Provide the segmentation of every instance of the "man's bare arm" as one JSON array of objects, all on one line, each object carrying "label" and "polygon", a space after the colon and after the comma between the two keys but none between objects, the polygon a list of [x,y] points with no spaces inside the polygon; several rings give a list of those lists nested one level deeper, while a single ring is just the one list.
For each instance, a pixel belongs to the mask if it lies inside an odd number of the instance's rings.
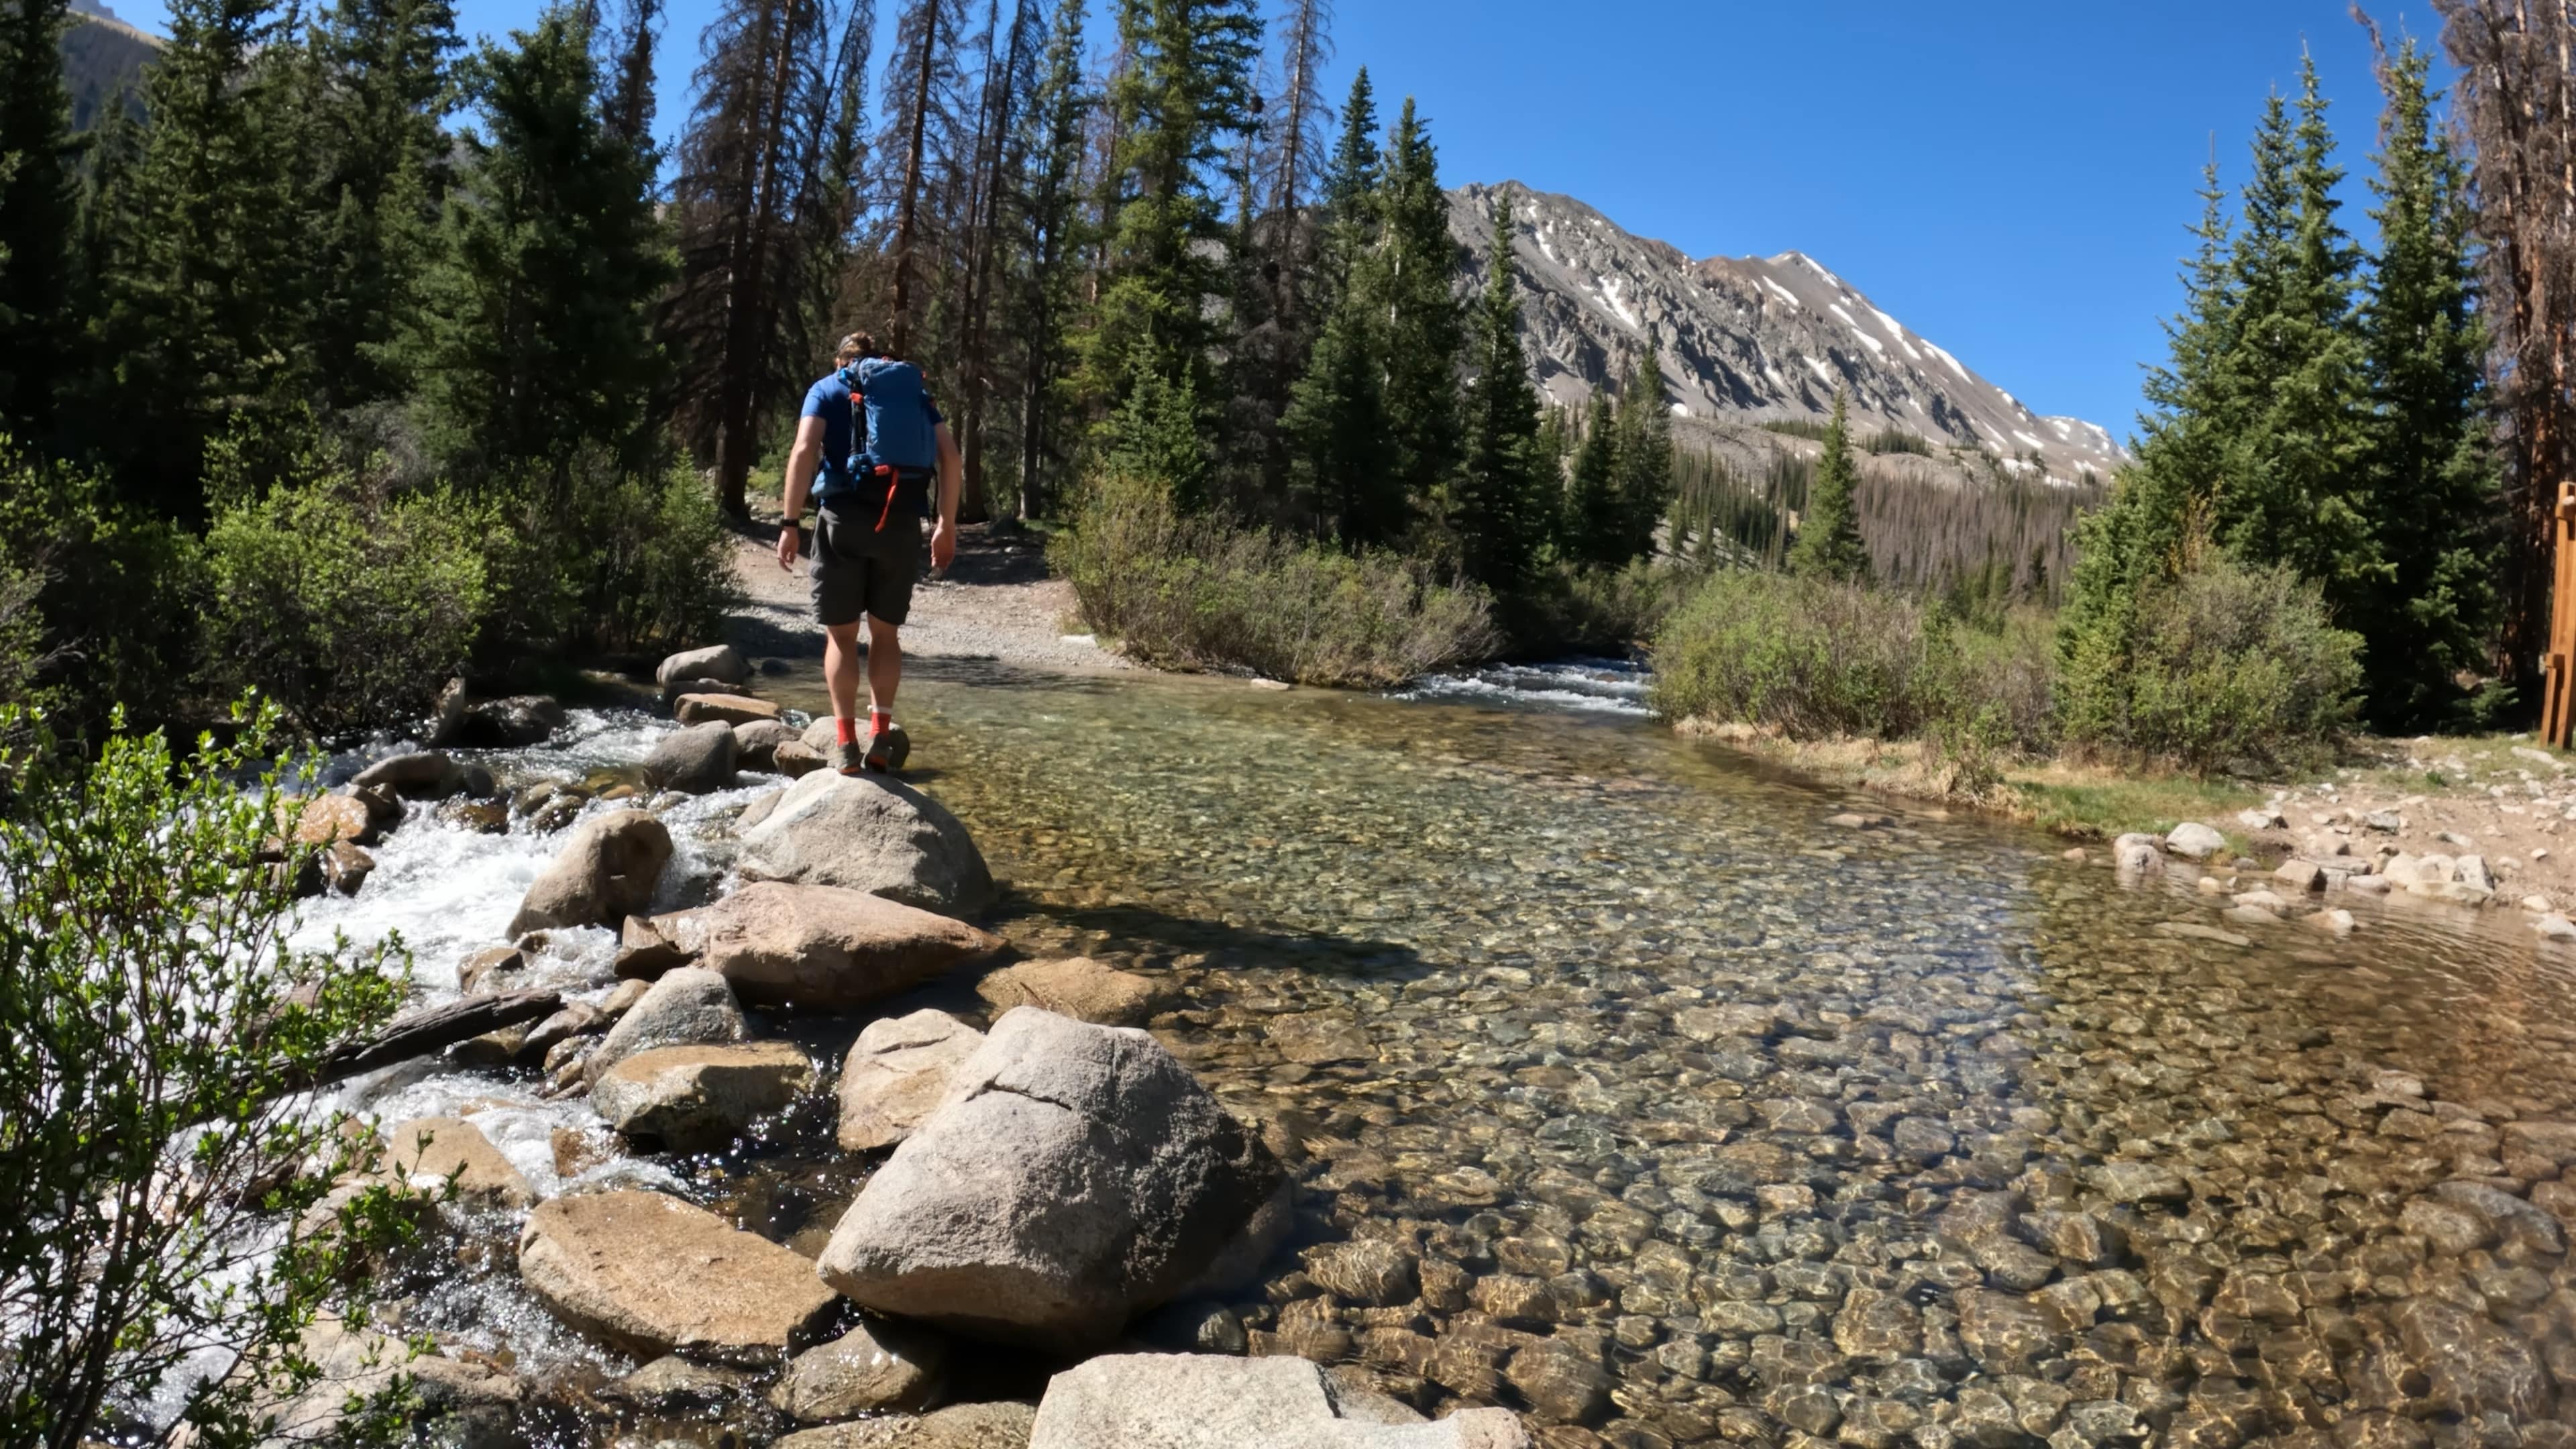
[{"label": "man's bare arm", "polygon": [[800,420],[797,435],[786,467],[782,502],[783,526],[778,548],[781,568],[791,568],[796,560],[799,546],[799,528],[814,478],[821,464],[825,421],[819,417],[805,417]]},{"label": "man's bare arm", "polygon": [[956,544],[956,528],[962,493],[962,459],[951,430],[943,421],[936,429],[938,456],[938,513],[931,544],[931,559],[934,570],[945,570],[953,560]]}]

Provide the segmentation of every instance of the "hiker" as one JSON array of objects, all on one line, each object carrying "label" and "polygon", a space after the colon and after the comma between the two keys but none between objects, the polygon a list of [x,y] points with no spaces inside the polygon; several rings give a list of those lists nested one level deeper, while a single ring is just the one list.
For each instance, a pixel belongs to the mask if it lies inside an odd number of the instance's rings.
[{"label": "hiker", "polygon": [[[778,557],[782,569],[792,569],[800,553],[800,526],[809,491],[818,506],[809,572],[815,615],[826,634],[825,671],[837,728],[830,764],[843,775],[901,770],[910,744],[892,714],[902,667],[898,632],[908,615],[921,555],[920,519],[932,514],[931,482],[936,479],[936,524],[929,543],[933,571],[944,570],[954,558],[962,471],[958,448],[914,365],[887,357],[867,333],[856,333],[838,344],[835,371],[813,383],[806,396],[786,473]],[[855,716],[860,672],[858,631],[863,614],[869,627],[867,678],[870,707],[863,745]]]}]

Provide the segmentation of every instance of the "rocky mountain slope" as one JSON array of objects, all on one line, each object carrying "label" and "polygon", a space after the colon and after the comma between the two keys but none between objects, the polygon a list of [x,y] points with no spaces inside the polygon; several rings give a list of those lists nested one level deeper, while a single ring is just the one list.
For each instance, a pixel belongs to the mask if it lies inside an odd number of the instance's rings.
[{"label": "rocky mountain slope", "polygon": [[1541,387],[1559,404],[1579,403],[1641,356],[1650,336],[1658,340],[1676,415],[1725,424],[1825,417],[1837,389],[1847,391],[1857,430],[1902,429],[1941,449],[1975,448],[2021,471],[2072,483],[2088,472],[2105,477],[2128,456],[2107,430],[2081,419],[2041,416],[1876,306],[1844,280],[1802,253],[1695,261],[1668,244],[1632,236],[1580,201],[1509,183],[1451,191],[1451,227],[1480,286],[1492,249],[1492,208],[1498,195],[1509,199],[1514,215],[1513,263],[1524,288],[1524,334]]},{"label": "rocky mountain slope", "polygon": [[138,83],[142,70],[157,58],[163,42],[123,22],[107,6],[94,0],[73,0],[74,22],[64,31],[60,44],[76,130],[87,130],[103,122],[109,101]]}]

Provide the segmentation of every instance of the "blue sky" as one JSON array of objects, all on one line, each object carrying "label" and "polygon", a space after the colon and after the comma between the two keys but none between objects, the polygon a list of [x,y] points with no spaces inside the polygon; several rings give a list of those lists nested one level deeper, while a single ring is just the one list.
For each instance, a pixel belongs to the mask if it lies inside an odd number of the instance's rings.
[{"label": "blue sky", "polygon": [[[2366,237],[2364,177],[2378,110],[2367,41],[2342,0],[2161,0],[2133,7],[2085,0],[1977,0],[1937,7],[1906,0],[1786,4],[1753,0],[1340,0],[1330,91],[1337,100],[1357,65],[1369,66],[1387,114],[1409,92],[1430,121],[1448,183],[1512,179],[1586,200],[1625,228],[1700,256],[1804,250],[2038,411],[2083,416],[2126,436],[2138,405],[2139,365],[2161,355],[2159,320],[2177,305],[2176,266],[2213,136],[2229,181],[2241,180],[2247,135],[2268,88],[2294,86],[2303,45],[2316,54],[2351,177],[2347,225]],[[697,40],[715,0],[672,0],[660,69],[664,128],[684,117]],[[499,33],[534,16],[540,0],[459,0],[467,30]],[[2403,24],[2436,34],[2428,4],[2373,10],[2393,38]],[[120,14],[157,31],[159,4],[122,0]]]}]

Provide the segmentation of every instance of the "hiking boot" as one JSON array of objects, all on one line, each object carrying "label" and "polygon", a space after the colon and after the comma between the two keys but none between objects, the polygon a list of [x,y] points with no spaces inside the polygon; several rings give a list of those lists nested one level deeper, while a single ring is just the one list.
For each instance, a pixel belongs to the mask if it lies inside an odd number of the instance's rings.
[{"label": "hiking boot", "polygon": [[865,753],[861,745],[856,740],[835,742],[828,763],[838,773],[845,776],[855,776],[861,774],[866,767]]},{"label": "hiking boot", "polygon": [[885,729],[871,734],[864,752],[863,763],[866,769],[882,773],[893,773],[901,770],[909,754],[909,739],[901,725],[889,722]]}]

